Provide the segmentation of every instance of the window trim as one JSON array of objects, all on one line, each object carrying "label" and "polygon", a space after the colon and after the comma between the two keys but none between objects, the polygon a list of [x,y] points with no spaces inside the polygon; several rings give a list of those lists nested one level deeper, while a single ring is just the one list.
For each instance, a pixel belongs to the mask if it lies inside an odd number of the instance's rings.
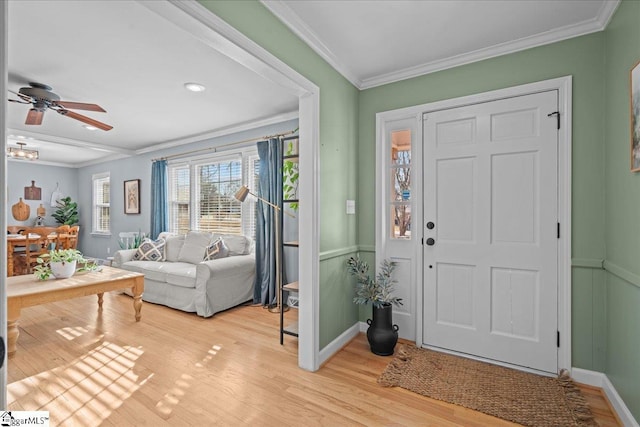
[{"label": "window trim", "polygon": [[109,214],[111,214],[111,195],[110,172],[103,172],[92,175],[92,222],[91,235],[102,236],[111,236],[111,219],[109,215],[108,228],[105,230],[98,230],[98,211],[97,192],[96,192],[98,183],[107,179],[109,183],[109,204],[101,204],[100,207],[109,207]]}]

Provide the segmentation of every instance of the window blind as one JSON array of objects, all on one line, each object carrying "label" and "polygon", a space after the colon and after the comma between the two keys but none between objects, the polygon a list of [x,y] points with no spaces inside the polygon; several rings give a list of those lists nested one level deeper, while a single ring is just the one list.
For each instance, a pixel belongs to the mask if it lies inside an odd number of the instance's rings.
[{"label": "window blind", "polygon": [[246,185],[254,191],[257,184],[258,157],[255,148],[240,154],[223,154],[211,157],[186,160],[169,165],[169,217],[170,231],[183,234],[190,230],[209,231],[224,234],[241,234],[255,237],[255,201],[251,198],[242,203],[235,199],[235,194],[242,185]]},{"label": "window blind", "polygon": [[92,176],[93,186],[93,233],[110,233],[110,177],[108,173],[104,173],[102,174],[97,174]]}]

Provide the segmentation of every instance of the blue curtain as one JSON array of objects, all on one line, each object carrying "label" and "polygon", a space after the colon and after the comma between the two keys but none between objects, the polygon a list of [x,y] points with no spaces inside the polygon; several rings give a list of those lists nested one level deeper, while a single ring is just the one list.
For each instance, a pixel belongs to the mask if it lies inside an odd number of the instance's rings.
[{"label": "blue curtain", "polygon": [[168,192],[167,173],[168,169],[166,160],[158,160],[153,162],[152,166],[151,187],[151,224],[150,237],[155,240],[160,233],[164,231],[168,231]]},{"label": "blue curtain", "polygon": [[[275,304],[277,300],[276,267],[276,251],[280,251],[280,259],[282,260],[281,247],[277,247],[276,242],[275,218],[280,218],[280,230],[282,230],[282,216],[278,215],[275,209],[259,200],[256,205],[257,212],[256,241],[256,277],[254,291],[254,303],[265,305]],[[283,195],[282,190],[282,152],[278,138],[273,138],[267,141],[262,141],[257,143],[259,158],[259,186],[257,195],[282,208]]]}]

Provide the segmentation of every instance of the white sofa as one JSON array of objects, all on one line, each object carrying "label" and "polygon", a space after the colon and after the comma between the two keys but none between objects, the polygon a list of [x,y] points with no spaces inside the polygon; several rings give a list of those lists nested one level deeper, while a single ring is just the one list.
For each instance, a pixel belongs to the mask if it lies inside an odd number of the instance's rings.
[{"label": "white sofa", "polygon": [[[118,250],[114,255],[113,267],[143,273],[145,277],[145,287],[142,300],[163,305],[188,312],[194,312],[203,317],[209,317],[219,312],[251,300],[254,293],[255,263],[255,255],[253,251],[253,240],[244,236],[218,234],[192,231],[183,236],[169,233],[161,233],[159,237],[165,240],[163,261],[134,260],[137,249]],[[228,250],[228,256],[203,262],[207,242],[214,242],[218,237],[222,238]]]}]

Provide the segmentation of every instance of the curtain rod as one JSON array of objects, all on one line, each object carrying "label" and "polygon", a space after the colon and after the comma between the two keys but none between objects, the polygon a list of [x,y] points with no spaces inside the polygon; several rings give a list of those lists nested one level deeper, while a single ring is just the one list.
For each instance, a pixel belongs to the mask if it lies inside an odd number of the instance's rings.
[{"label": "curtain rod", "polygon": [[280,138],[286,136],[295,134],[298,130],[298,127],[294,130],[277,134],[244,140],[231,143],[224,144],[213,147],[209,147],[176,154],[164,156],[163,157],[151,159],[152,162],[163,160],[168,160],[174,158],[181,157],[201,152],[210,151],[217,152],[218,149],[241,144],[247,144],[251,142],[256,142],[273,138],[277,137]]}]

